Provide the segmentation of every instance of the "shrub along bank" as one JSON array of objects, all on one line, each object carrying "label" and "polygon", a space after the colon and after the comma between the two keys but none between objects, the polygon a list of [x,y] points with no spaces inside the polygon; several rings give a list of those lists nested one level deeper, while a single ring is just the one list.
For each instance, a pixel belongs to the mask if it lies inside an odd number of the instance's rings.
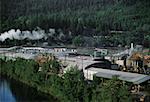
[{"label": "shrub along bank", "polygon": [[[32,60],[27,60],[19,58],[15,59],[17,60],[10,60],[0,59],[0,66],[1,74],[3,74],[20,81],[29,85],[35,88],[40,91],[50,94],[58,98],[59,101],[66,102],[116,102],[131,102],[130,93],[128,90],[128,86],[124,84],[116,78],[112,80],[105,80],[101,81],[101,79],[96,79],[92,82],[87,82],[84,78],[83,73],[78,70],[76,69],[78,68],[73,68],[61,77],[58,76],[58,70],[55,70],[55,68],[59,68],[59,64],[56,60],[52,60],[48,62],[43,64],[41,73],[38,71],[39,67],[38,63],[36,61]],[[54,73],[52,73],[47,76],[51,69],[56,71],[50,71]]]}]

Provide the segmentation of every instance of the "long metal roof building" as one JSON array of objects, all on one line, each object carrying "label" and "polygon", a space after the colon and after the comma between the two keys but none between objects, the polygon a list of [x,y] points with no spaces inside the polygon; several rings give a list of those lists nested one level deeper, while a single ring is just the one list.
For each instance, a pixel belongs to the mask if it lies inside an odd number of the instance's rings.
[{"label": "long metal roof building", "polygon": [[118,76],[119,79],[124,81],[131,82],[135,84],[140,84],[146,81],[150,80],[150,76],[148,75],[141,74],[135,73],[125,72],[112,70],[97,68],[90,68],[90,70],[97,71],[97,73],[95,75],[98,77],[106,78],[110,79],[114,76]]}]

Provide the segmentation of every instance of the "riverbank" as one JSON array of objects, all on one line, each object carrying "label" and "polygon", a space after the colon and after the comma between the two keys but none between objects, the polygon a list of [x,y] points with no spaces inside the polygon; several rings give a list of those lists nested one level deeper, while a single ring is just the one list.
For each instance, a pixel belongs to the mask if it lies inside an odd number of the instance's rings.
[{"label": "riverbank", "polygon": [[35,88],[37,90],[50,95],[54,97],[59,102],[61,100],[63,102],[69,101],[68,100],[66,95],[64,95],[64,94],[61,89],[60,89],[62,85],[61,82],[63,79],[56,74],[58,73],[55,73],[51,75],[48,76],[50,77],[46,79],[46,76],[49,68],[49,64],[54,64],[54,71],[57,67],[58,69],[58,62],[56,60],[52,60],[47,63],[44,63],[42,66],[43,70],[40,72],[38,71],[39,67],[38,63],[34,60],[28,60],[20,58],[15,59],[17,60],[12,60],[0,59],[0,68],[1,74],[5,75],[10,78],[12,78],[21,82],[28,85],[29,86]]},{"label": "riverbank", "polygon": [[[14,85],[14,83],[18,85],[20,86],[18,87],[21,87],[26,88],[22,90],[24,94],[25,93],[29,95],[32,95],[33,98],[34,94],[38,95],[36,97],[37,100],[31,100],[34,101],[38,101],[40,100],[46,102],[60,102],[57,97],[56,97],[51,93],[50,92],[50,91],[45,88],[45,89],[33,82],[30,82],[23,80],[17,78],[12,76],[11,77],[6,74],[1,74],[0,78],[2,79],[6,79],[8,82],[8,79],[11,84],[13,83]],[[25,91],[29,90],[31,92],[29,93],[28,91],[28,93]],[[29,99],[24,99],[26,100],[29,102],[30,100],[30,99],[28,100]],[[14,88],[13,90],[15,90]]]}]

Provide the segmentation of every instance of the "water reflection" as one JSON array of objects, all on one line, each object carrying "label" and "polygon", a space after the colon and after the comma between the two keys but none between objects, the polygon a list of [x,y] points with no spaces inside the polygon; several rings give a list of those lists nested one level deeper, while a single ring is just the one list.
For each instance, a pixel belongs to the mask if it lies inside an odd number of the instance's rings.
[{"label": "water reflection", "polygon": [[5,79],[4,81],[0,81],[0,101],[3,102],[16,102],[16,100],[12,93],[8,84]]},{"label": "water reflection", "polygon": [[48,94],[46,94],[36,90],[36,89],[32,87],[28,87],[30,86],[24,84],[12,79],[10,79],[7,77],[0,77],[0,102],[58,102],[58,100],[54,97]]}]

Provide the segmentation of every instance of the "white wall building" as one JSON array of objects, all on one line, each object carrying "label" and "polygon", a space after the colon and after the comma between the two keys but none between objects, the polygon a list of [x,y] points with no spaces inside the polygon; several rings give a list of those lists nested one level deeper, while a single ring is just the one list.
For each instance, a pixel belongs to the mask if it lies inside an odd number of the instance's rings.
[{"label": "white wall building", "polygon": [[146,81],[150,80],[150,76],[148,75],[141,74],[135,73],[125,72],[113,70],[98,68],[90,67],[92,68],[85,69],[84,72],[84,77],[89,80],[93,80],[94,75],[97,77],[108,79],[110,79],[114,76],[118,76],[119,79],[124,81],[133,83],[134,84],[140,84]]}]

